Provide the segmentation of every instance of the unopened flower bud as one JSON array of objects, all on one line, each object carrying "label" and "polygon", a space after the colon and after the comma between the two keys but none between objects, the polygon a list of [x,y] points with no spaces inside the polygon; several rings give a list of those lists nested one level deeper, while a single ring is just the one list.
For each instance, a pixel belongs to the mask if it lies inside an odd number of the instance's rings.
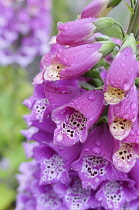
[{"label": "unopened flower bud", "polygon": [[102,43],[102,47],[97,51],[100,52],[103,56],[103,57],[107,56],[111,51],[112,53],[113,48],[114,50],[115,44],[112,40],[108,40],[110,41],[103,41],[99,42]]},{"label": "unopened flower bud", "polygon": [[86,18],[91,17],[95,18],[104,17],[110,12],[112,8],[118,5],[121,1],[122,0],[95,0],[93,1],[88,5],[84,8],[81,14],[81,18]]},{"label": "unopened flower bud", "polygon": [[111,27],[113,26],[115,22],[113,18],[106,17],[102,17],[102,18],[97,19],[99,20],[94,21],[94,24],[97,28],[96,27],[96,31],[100,31],[106,28]]}]

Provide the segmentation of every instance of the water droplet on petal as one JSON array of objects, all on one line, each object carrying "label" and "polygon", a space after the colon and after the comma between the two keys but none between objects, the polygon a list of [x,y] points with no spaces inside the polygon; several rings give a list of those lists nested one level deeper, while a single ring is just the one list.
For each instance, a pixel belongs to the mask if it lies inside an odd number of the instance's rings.
[{"label": "water droplet on petal", "polygon": [[92,151],[96,154],[100,154],[100,149],[98,148],[93,148]]},{"label": "water droplet on petal", "polygon": [[87,48],[92,48],[92,45],[90,44],[91,45],[87,45]]},{"label": "water droplet on petal", "polygon": [[59,49],[59,52],[62,53],[63,51],[63,49]]},{"label": "water droplet on petal", "polygon": [[95,141],[95,145],[97,146],[101,146],[102,145],[101,141]]},{"label": "water droplet on petal", "polygon": [[89,152],[89,149],[87,148],[84,149],[85,152]]},{"label": "water droplet on petal", "polygon": [[130,89],[130,85],[127,83],[125,83],[123,89],[124,87],[125,92],[126,91]]},{"label": "water droplet on petal", "polygon": [[131,109],[136,109],[136,103],[133,103],[132,101],[131,105]]},{"label": "water droplet on petal", "polygon": [[58,53],[57,56],[59,59],[61,56],[61,54]]},{"label": "water droplet on petal", "polygon": [[68,26],[65,26],[64,30],[66,31],[70,28]]},{"label": "water droplet on petal", "polygon": [[67,62],[67,59],[65,58],[63,58],[63,62]]},{"label": "water droplet on petal", "polygon": [[124,119],[128,119],[129,117],[128,113],[127,115],[126,113],[123,117]]},{"label": "water droplet on petal", "polygon": [[57,141],[60,142],[63,140],[63,135],[58,135],[57,137]]},{"label": "water droplet on petal", "polygon": [[89,100],[94,101],[96,97],[93,95],[92,95],[88,97]]},{"label": "water droplet on petal", "polygon": [[130,134],[133,136],[134,134],[134,130],[131,130]]},{"label": "water droplet on petal", "polygon": [[136,134],[139,136],[139,130],[137,130]]},{"label": "water droplet on petal", "polygon": [[62,109],[61,114],[64,114],[65,112],[65,110],[63,110]]}]

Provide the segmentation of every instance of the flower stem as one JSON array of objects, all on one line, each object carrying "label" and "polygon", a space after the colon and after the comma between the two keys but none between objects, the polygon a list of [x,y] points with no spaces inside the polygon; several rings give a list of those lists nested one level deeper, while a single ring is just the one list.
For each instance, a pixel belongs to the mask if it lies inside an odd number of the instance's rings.
[{"label": "flower stem", "polygon": [[119,27],[120,31],[121,31],[122,37],[123,39],[125,36],[125,35],[122,25],[116,21],[115,20],[115,25]]},{"label": "flower stem", "polygon": [[134,14],[131,19],[129,25],[128,29],[127,34],[133,33],[136,39],[137,37],[138,39],[137,35],[138,37],[139,23],[139,0],[137,0],[137,2],[135,6],[134,13]]}]

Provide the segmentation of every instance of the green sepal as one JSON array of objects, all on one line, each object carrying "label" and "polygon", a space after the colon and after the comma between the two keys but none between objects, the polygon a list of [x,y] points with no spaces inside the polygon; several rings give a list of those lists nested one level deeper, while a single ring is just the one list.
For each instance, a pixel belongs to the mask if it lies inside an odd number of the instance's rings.
[{"label": "green sepal", "polygon": [[104,17],[100,18],[92,23],[97,27],[95,31],[97,32],[102,30],[113,26],[115,22],[113,18],[107,17]]},{"label": "green sepal", "polygon": [[111,39],[109,37],[105,35],[106,36],[99,37],[95,37],[96,41],[107,41]]},{"label": "green sepal", "polygon": [[103,56],[104,57],[111,53],[116,45],[112,40],[108,40],[110,41],[100,41],[101,44],[102,42],[102,47],[97,51],[100,52]]},{"label": "green sepal", "polygon": [[95,78],[91,78],[91,84],[96,87],[101,87],[101,89],[104,84],[102,80],[103,79]]},{"label": "green sepal", "polygon": [[127,35],[125,38],[125,40],[122,46],[121,47],[120,51],[123,51],[125,48],[130,47],[132,48],[133,54],[136,54],[136,41],[133,34],[129,34],[131,35]]},{"label": "green sepal", "polygon": [[106,70],[110,65],[105,59],[101,59],[96,65],[91,68],[94,69],[101,67],[104,67]]},{"label": "green sepal", "polygon": [[122,0],[110,0],[108,4],[107,8],[112,7],[114,7],[118,5]]}]

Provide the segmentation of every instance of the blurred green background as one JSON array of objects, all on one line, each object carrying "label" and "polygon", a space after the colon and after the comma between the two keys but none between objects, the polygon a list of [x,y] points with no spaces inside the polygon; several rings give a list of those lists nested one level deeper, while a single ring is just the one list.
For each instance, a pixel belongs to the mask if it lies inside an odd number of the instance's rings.
[{"label": "blurred green background", "polygon": [[[18,167],[20,163],[26,159],[24,153],[22,146],[22,142],[26,140],[25,139],[20,132],[21,129],[26,129],[26,125],[22,117],[24,115],[28,113],[28,109],[21,103],[32,94],[33,90],[33,86],[31,85],[33,77],[39,72],[39,66],[40,58],[36,58],[33,63],[29,65],[26,69],[22,69],[16,66],[10,66],[4,67],[0,66],[0,210],[10,210],[14,209],[15,203],[16,190],[18,185],[15,176],[18,171]],[[80,13],[84,6],[88,4],[92,0],[53,0],[53,9],[52,13],[53,17],[52,35],[57,35],[57,27],[56,29],[57,22],[64,22],[76,19],[77,15]],[[121,4],[110,12],[109,15],[119,21],[126,29],[128,24],[128,11],[123,1]],[[106,32],[107,34],[115,37],[119,37],[116,29],[113,28]]]}]

